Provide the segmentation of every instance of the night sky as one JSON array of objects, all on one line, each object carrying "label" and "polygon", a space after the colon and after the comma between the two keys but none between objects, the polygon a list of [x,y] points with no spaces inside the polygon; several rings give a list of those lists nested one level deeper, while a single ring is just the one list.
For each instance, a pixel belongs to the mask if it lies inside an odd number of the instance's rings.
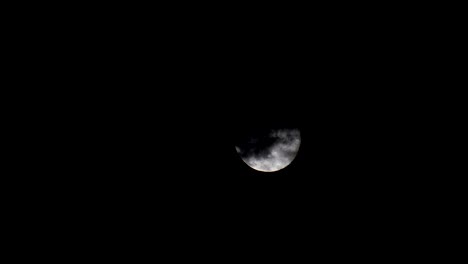
[{"label": "night sky", "polygon": [[[265,41],[260,41],[248,46],[229,43],[214,50],[204,50],[204,56],[176,48],[150,75],[147,68],[143,73],[140,69],[153,64],[141,64],[129,69],[113,91],[105,94],[107,116],[101,118],[110,126],[108,137],[102,135],[109,143],[113,159],[109,159],[120,180],[129,182],[129,188],[136,193],[140,187],[150,194],[153,187],[192,200],[210,194],[231,200],[246,198],[239,193],[256,196],[269,195],[276,197],[313,196],[323,192],[334,197],[347,197],[356,190],[379,192],[374,188],[367,188],[368,183],[385,177],[386,167],[378,167],[389,155],[378,148],[392,140],[390,133],[393,128],[384,122],[389,113],[387,92],[388,83],[378,79],[380,73],[361,56],[361,61],[351,57],[335,46],[327,46],[328,42],[310,41],[311,47],[287,45],[278,51],[278,46],[267,46]],[[235,150],[236,138],[244,132],[253,129],[289,128],[300,128],[302,139],[300,151],[293,163],[284,170],[273,173],[260,173],[251,169],[242,162]],[[137,80],[138,88],[128,89],[131,80]],[[376,89],[376,83],[380,83],[382,88]],[[223,199],[212,199],[219,202]]]},{"label": "night sky", "polygon": [[[446,58],[453,57],[435,43],[449,41],[432,33],[449,28],[438,22],[431,25],[415,15],[424,14],[439,22],[442,18],[436,13],[423,10],[425,3],[412,10],[406,6],[347,3],[329,3],[330,8],[293,6],[288,12],[279,4],[268,3],[257,9],[236,2],[222,8],[219,3],[173,3],[173,9],[138,4],[132,9],[129,2],[105,4],[101,7],[82,5],[83,12],[75,5],[69,8],[58,6],[48,10],[68,18],[72,23],[41,12],[25,22],[37,35],[13,27],[21,17],[7,20],[17,35],[27,37],[6,39],[8,43],[23,42],[20,50],[5,50],[21,65],[31,68],[35,75],[20,72],[12,87],[39,105],[24,109],[28,116],[37,116],[37,122],[27,127],[19,140],[40,142],[40,147],[16,148],[37,162],[20,164],[12,177],[25,182],[35,191],[24,197],[27,205],[36,203],[38,212],[30,212],[27,207],[17,206],[9,219],[22,219],[19,228],[11,228],[18,238],[33,246],[45,244],[55,253],[62,251],[44,243],[48,239],[78,251],[68,256],[81,256],[83,252],[95,251],[118,257],[132,246],[138,249],[132,254],[132,260],[146,250],[156,259],[167,253],[171,258],[207,259],[225,260],[251,251],[274,258],[283,253],[289,263],[302,253],[309,260],[322,260],[315,256],[323,254],[328,263],[334,256],[357,259],[341,248],[367,256],[382,247],[390,251],[382,257],[392,256],[399,249],[411,251],[419,243],[411,237],[431,237],[434,231],[427,223],[439,213],[432,209],[435,204],[446,207],[436,186],[441,179],[449,176],[445,171],[432,176],[434,146],[432,133],[445,128],[432,121],[434,117],[445,119],[444,106],[426,94],[437,95],[447,88],[445,77],[442,83],[433,84],[435,51],[440,50]],[[301,136],[300,148],[291,164],[276,172],[260,172],[247,166],[235,149],[240,140],[253,132],[297,128]],[[30,123],[11,114],[24,106],[20,104],[5,112],[19,124]],[[6,196],[8,204],[23,196],[23,191]],[[399,10],[406,12],[416,23],[406,23]],[[425,27],[429,37],[417,42]],[[30,229],[40,230],[43,234],[27,233]],[[16,139],[6,138],[7,143],[17,144]],[[39,23],[45,19],[50,19],[50,26]],[[279,9],[275,13],[267,9],[273,5]],[[40,58],[28,57],[29,53],[40,54]],[[32,169],[31,173],[22,173],[24,167]],[[32,81],[31,85],[22,85],[22,80]],[[426,206],[428,214],[418,214]],[[60,236],[49,235],[51,228]],[[40,112],[44,108],[50,109],[50,114]],[[78,16],[68,16],[74,9]]]},{"label": "night sky", "polygon": [[[346,30],[344,25],[338,28],[349,34],[326,30],[300,31],[285,30],[281,35],[276,30],[229,33],[225,28],[216,35],[199,33],[168,38],[154,38],[153,42],[133,40],[132,52],[103,70],[99,65],[94,66],[100,74],[100,82],[89,82],[96,86],[105,86],[104,92],[91,92],[100,109],[97,113],[91,112],[94,128],[84,132],[93,137],[94,144],[85,160],[96,166],[85,177],[93,192],[101,198],[103,208],[112,208],[152,223],[161,218],[169,219],[181,228],[196,223],[224,224],[230,227],[243,223],[257,227],[269,218],[277,220],[276,224],[285,221],[291,229],[298,223],[303,227],[311,223],[325,233],[344,225],[368,224],[363,219],[386,217],[389,208],[402,207],[418,180],[409,176],[404,166],[411,162],[411,151],[402,152],[402,142],[407,142],[404,125],[413,121],[404,116],[402,104],[410,100],[405,76],[399,73],[403,67],[398,52],[383,45],[368,45],[370,40],[375,42],[377,37],[367,38]],[[249,130],[268,130],[273,128],[298,128],[301,133],[301,146],[295,159],[288,167],[277,172],[266,173],[253,170],[242,161],[235,149],[237,139]],[[120,49],[116,49],[108,56],[112,56]]]},{"label": "night sky", "polygon": [[[361,95],[347,87],[348,80],[329,80],[333,74],[322,76],[310,69],[310,74],[302,76],[289,68],[283,69],[280,62],[278,66],[255,70],[255,75],[242,76],[238,72],[234,78],[229,73],[213,82],[210,75],[198,76],[197,82],[207,81],[210,85],[194,85],[191,80],[182,81],[187,87],[194,86],[194,91],[185,92],[176,89],[163,93],[156,91],[141,96],[146,104],[132,103],[134,114],[126,118],[130,126],[121,125],[124,147],[118,152],[123,154],[114,165],[118,168],[123,166],[124,170],[116,169],[123,187],[139,195],[166,195],[179,202],[223,205],[240,202],[249,205],[254,201],[264,201],[265,206],[274,206],[280,201],[291,203],[295,206],[304,205],[316,199],[325,199],[326,203],[339,203],[366,197],[383,190],[388,168],[388,154],[377,148],[388,144],[384,140],[392,140],[381,129],[378,118],[384,118],[381,113],[375,113]],[[271,173],[264,173],[253,170],[242,161],[235,149],[236,139],[246,131],[252,130],[297,127],[301,132],[301,147],[293,163],[283,170]],[[240,68],[248,64],[234,64]]]}]

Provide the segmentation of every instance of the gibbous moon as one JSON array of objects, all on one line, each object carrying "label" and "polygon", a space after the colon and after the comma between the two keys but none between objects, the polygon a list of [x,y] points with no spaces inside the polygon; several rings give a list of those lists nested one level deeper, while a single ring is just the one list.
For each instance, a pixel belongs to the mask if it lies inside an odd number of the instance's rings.
[{"label": "gibbous moon", "polygon": [[276,129],[268,130],[264,129],[262,130],[253,132],[242,136],[235,146],[237,152],[245,163],[250,167],[258,171],[267,172],[274,172],[285,168],[293,161],[297,154],[300,146],[301,140],[300,130],[296,129]]}]

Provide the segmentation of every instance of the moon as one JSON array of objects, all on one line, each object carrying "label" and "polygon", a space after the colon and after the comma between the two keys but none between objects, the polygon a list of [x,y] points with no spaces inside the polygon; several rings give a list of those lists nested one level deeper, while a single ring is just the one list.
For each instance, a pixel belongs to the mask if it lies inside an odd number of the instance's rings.
[{"label": "moon", "polygon": [[301,142],[301,135],[299,129],[259,129],[241,136],[236,144],[235,149],[245,164],[255,170],[263,172],[274,172],[286,168],[296,158]]}]

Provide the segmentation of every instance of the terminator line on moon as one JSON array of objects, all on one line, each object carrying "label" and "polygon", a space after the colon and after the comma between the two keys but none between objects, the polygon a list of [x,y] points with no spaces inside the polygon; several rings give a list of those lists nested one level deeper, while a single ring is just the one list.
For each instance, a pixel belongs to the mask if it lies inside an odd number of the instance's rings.
[{"label": "terminator line on moon", "polygon": [[235,147],[242,160],[250,167],[258,171],[267,172],[273,172],[286,168],[295,158],[299,149],[301,141],[300,131],[297,129],[276,129],[272,130],[255,131],[257,132],[245,136],[237,142]]}]

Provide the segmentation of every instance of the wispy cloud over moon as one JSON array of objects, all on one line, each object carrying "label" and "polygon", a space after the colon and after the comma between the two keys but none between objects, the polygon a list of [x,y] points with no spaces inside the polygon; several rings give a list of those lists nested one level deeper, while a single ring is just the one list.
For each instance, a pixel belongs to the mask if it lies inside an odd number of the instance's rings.
[{"label": "wispy cloud over moon", "polygon": [[[243,161],[252,168],[261,171],[270,172],[280,170],[289,165],[295,158],[299,149],[301,141],[300,132],[298,129],[283,129],[281,130],[272,130],[268,136],[272,138],[274,143],[270,146],[267,149],[262,155],[253,155],[242,157]],[[236,149],[239,154],[241,151],[237,146]]]}]

